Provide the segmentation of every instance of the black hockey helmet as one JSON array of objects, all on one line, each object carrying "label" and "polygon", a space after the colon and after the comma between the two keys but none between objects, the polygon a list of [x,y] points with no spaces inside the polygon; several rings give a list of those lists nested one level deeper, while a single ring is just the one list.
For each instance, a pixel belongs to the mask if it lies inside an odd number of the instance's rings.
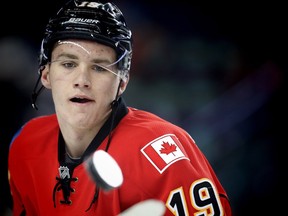
[{"label": "black hockey helmet", "polygon": [[51,57],[51,53],[53,46],[58,40],[69,39],[85,39],[95,41],[111,47],[116,50],[118,62],[117,61],[118,69],[124,72],[129,72],[131,64],[132,52],[132,34],[125,21],[123,14],[117,6],[113,3],[105,3],[80,0],[69,0],[56,14],[55,16],[51,17],[46,27],[43,40],[42,41],[39,63],[40,68],[49,62]]}]

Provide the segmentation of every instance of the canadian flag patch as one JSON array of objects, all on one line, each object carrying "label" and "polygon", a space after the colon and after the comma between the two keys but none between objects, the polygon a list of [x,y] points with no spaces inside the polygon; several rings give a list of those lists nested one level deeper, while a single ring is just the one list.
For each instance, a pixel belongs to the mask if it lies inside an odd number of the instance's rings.
[{"label": "canadian flag patch", "polygon": [[168,167],[177,161],[184,159],[185,159],[189,160],[180,142],[177,137],[173,134],[166,134],[152,141],[146,145],[141,149],[141,151],[144,155],[159,172],[159,173],[163,173]]}]

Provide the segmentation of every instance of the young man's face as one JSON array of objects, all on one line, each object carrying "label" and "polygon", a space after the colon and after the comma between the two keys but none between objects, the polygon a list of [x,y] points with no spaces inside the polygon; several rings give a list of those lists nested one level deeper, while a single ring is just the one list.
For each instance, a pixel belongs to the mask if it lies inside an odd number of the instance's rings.
[{"label": "young man's face", "polygon": [[[43,85],[47,88],[51,88],[57,116],[60,122],[66,122],[77,127],[90,128],[103,123],[107,118],[111,110],[111,103],[115,98],[120,80],[116,65],[108,66],[116,61],[116,51],[112,48],[92,41],[80,40],[68,40],[58,42],[52,51],[51,62],[44,70],[41,78]],[[121,83],[120,94],[123,93],[129,80]]]}]

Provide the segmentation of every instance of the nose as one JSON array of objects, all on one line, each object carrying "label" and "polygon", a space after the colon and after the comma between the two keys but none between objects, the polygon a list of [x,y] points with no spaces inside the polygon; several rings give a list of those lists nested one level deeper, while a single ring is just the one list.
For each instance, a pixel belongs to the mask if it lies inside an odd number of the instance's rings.
[{"label": "nose", "polygon": [[73,86],[76,87],[85,88],[89,88],[91,87],[91,83],[89,74],[87,70],[82,69],[78,71],[77,70],[77,74],[74,80]]}]

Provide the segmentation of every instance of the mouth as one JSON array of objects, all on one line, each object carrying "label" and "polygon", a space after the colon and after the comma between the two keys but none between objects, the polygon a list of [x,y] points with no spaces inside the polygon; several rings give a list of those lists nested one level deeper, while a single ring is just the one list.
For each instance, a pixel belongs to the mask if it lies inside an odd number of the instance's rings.
[{"label": "mouth", "polygon": [[87,98],[75,97],[73,98],[71,98],[70,101],[76,103],[81,103],[81,104],[85,103],[92,102],[92,100]]}]

